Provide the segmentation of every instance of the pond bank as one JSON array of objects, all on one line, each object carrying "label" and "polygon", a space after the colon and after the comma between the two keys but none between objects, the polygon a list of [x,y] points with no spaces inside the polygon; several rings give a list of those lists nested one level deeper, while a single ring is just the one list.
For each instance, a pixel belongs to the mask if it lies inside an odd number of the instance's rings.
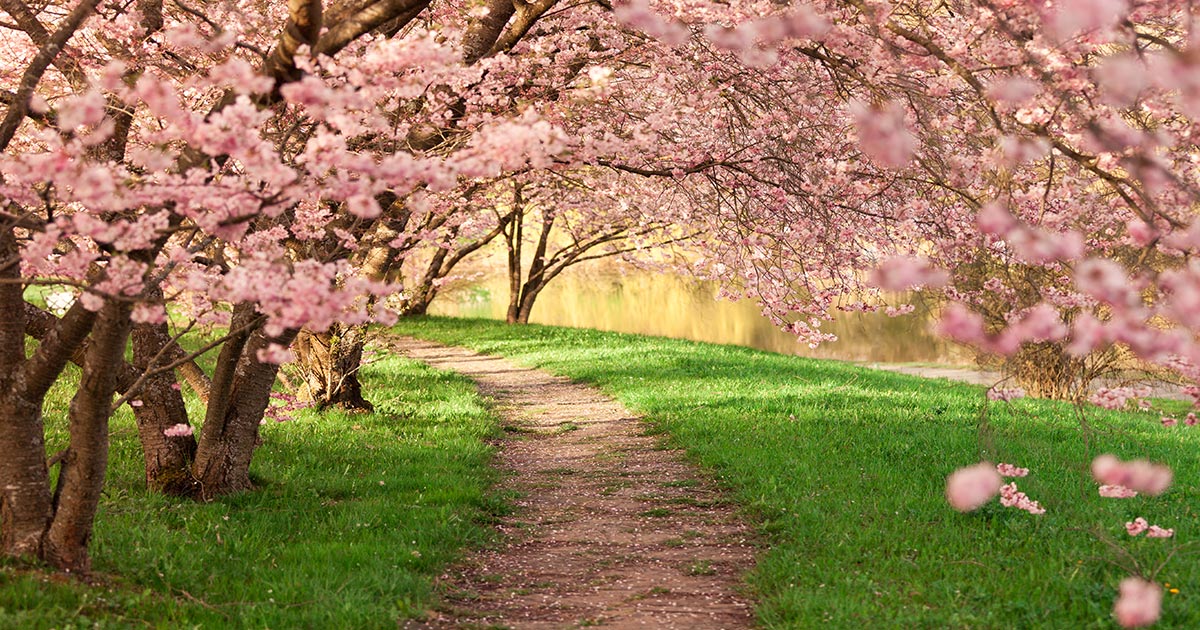
[{"label": "pond bank", "polygon": [[[532,313],[532,323],[648,335],[743,346],[785,354],[860,362],[944,364],[971,367],[974,354],[929,332],[930,311],[920,300],[914,300],[915,312],[898,317],[889,317],[883,312],[868,313],[833,311],[833,321],[823,322],[822,331],[836,335],[839,339],[810,349],[793,335],[782,331],[762,315],[760,306],[751,300],[733,301],[718,299],[717,283],[638,269],[619,274],[609,267],[597,270],[571,269],[553,281],[540,295]],[[430,314],[504,320],[508,292],[507,279],[492,276],[449,291],[433,302]]]}]

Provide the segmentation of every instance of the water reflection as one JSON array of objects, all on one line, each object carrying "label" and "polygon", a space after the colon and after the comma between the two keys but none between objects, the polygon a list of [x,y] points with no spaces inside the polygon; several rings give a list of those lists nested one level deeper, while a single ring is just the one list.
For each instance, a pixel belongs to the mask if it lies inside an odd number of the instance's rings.
[{"label": "water reflection", "polygon": [[[928,330],[929,313],[920,304],[913,314],[891,319],[882,313],[839,313],[821,328],[838,336],[839,340],[813,349],[774,327],[751,301],[733,302],[716,299],[715,285],[667,274],[640,271],[622,274],[612,272],[568,271],[551,283],[539,297],[530,319],[535,323],[664,336],[747,346],[777,352],[861,362],[971,364],[970,354],[933,336]],[[508,297],[507,280],[496,277],[442,295],[431,306],[430,313],[466,317],[504,318]]]}]

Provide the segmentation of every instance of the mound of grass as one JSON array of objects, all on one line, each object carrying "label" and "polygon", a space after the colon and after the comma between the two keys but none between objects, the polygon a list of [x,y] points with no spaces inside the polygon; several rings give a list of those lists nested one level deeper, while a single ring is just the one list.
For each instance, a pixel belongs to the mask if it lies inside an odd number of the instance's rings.
[{"label": "mound of grass", "polygon": [[[1109,628],[1116,585],[1135,561],[1151,569],[1178,551],[1157,578],[1180,592],[1166,594],[1161,628],[1200,628],[1200,565],[1187,542],[1197,540],[1200,427],[1161,427],[1157,415],[1087,410],[1084,418],[1070,405],[1038,400],[987,404],[982,388],[734,347],[577,329],[506,325],[492,321],[425,318],[402,321],[395,332],[473,348],[597,385],[645,415],[654,430],[660,431],[723,482],[763,533],[764,550],[748,582],[759,601],[758,620],[769,628],[847,627],[960,628]],[[983,459],[1015,463],[1033,471],[1018,486],[1048,509],[1043,517],[991,504],[972,514],[954,513],[943,499],[944,478],[955,469]],[[1100,499],[1086,469],[1092,457],[1100,452],[1165,461],[1175,467],[1176,483],[1165,495],[1124,500]],[[1137,516],[1177,530],[1174,540],[1129,539],[1121,525]]]},{"label": "mound of grass", "polygon": [[[471,381],[395,357],[367,366],[362,377],[378,412],[370,414],[300,412],[292,422],[265,424],[252,472],[261,489],[203,505],[145,492],[136,429],[126,406],[113,418],[110,472],[91,547],[98,586],[0,564],[0,628],[231,627],[280,628],[395,628],[398,618],[419,616],[434,603],[432,580],[465,546],[482,544],[491,533],[485,523],[504,507],[486,493],[493,479],[487,438],[497,434],[495,418],[481,406]],[[65,414],[72,384],[65,380],[54,393],[47,417],[51,453],[65,445]],[[193,419],[201,409],[193,401]]]}]

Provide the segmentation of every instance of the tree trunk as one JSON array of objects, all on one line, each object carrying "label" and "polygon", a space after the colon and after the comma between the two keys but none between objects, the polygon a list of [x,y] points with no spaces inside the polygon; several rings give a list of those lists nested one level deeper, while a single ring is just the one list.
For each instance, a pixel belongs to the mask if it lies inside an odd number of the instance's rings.
[{"label": "tree trunk", "polygon": [[509,284],[509,303],[506,315],[506,323],[512,324],[517,322],[519,311],[522,284],[521,280],[522,276],[521,259],[522,255],[524,214],[522,208],[521,187],[514,188],[514,201],[515,217],[512,223],[505,229],[507,255],[507,268]]},{"label": "tree trunk", "polygon": [[[549,240],[557,215],[543,211],[540,229],[528,272],[527,280],[522,284],[521,254],[522,250],[522,226],[524,222],[524,212],[517,214],[512,231],[505,232],[508,238],[508,267],[510,290],[509,306],[506,315],[506,323],[527,324],[536,297],[556,272],[547,275],[549,263],[554,262],[552,257],[548,262],[547,255]],[[523,199],[519,187],[514,194],[514,206],[521,204]]]},{"label": "tree trunk", "polygon": [[542,287],[537,287],[536,289],[528,290],[522,296],[521,303],[513,323],[528,324],[533,306],[538,295]]},{"label": "tree trunk", "polygon": [[[505,321],[509,324],[520,323],[526,323],[519,321],[521,306],[521,298],[519,277],[520,271],[519,266],[516,270],[516,282],[511,282],[512,276],[510,275],[510,287],[509,304],[506,313]],[[511,269],[509,274],[514,274]]]},{"label": "tree trunk", "polygon": [[[30,388],[24,377],[27,364],[24,333],[25,323],[23,287],[19,282],[19,264],[0,263],[0,303],[0,390],[0,553],[9,556],[38,556],[41,550],[41,540],[51,515],[51,505],[42,418],[42,396],[31,395]],[[11,228],[0,229],[0,258],[15,261],[19,250]]]},{"label": "tree trunk", "polygon": [[207,376],[193,360],[185,363],[177,368],[180,375],[193,391],[202,403],[207,404],[209,400],[211,387],[211,383]]},{"label": "tree trunk", "polygon": [[[137,383],[140,390],[134,394],[141,404],[132,405],[146,464],[146,476],[149,489],[179,496],[194,496],[199,488],[189,471],[195,452],[195,439],[190,436],[167,438],[162,432],[168,427],[188,421],[182,393],[176,389],[175,380],[170,372],[139,380],[154,360],[160,365],[184,357],[182,349],[172,343],[165,324],[137,324],[132,332],[133,363],[122,362],[118,368],[117,392],[124,395]],[[47,339],[60,323],[57,317],[25,302],[24,309],[26,334],[40,341]],[[82,367],[89,343],[84,342],[72,354],[71,361]],[[200,375],[192,387],[201,386],[208,379],[193,362],[187,362],[179,369],[190,368]],[[174,346],[163,352],[163,346],[170,343]]]},{"label": "tree trunk", "polygon": [[[279,369],[279,365],[257,361],[257,352],[272,343],[288,346],[299,331],[290,330],[275,338],[268,336],[260,326],[232,336],[223,346],[212,382],[212,390],[195,460],[194,475],[201,484],[201,499],[208,500],[219,496],[253,489],[254,485],[249,476],[249,469],[253,453],[259,442],[258,430],[269,402],[271,390]],[[238,304],[234,310],[230,328],[235,330],[250,323],[258,317],[252,305]]]},{"label": "tree trunk", "polygon": [[302,330],[291,347],[297,356],[296,364],[305,380],[304,396],[319,408],[336,407],[352,411],[373,411],[373,405],[363,397],[361,384],[358,378],[366,336],[366,327],[335,324],[328,331],[319,333]]},{"label": "tree trunk", "polygon": [[42,539],[52,515],[52,502],[49,486],[40,402],[29,401],[18,394],[11,394],[0,400],[0,552],[8,556],[40,557]]},{"label": "tree trunk", "polygon": [[437,293],[437,289],[427,284],[422,284],[416,288],[399,309],[400,316],[414,316],[425,315],[429,306]]},{"label": "tree trunk", "polygon": [[[192,475],[191,467],[197,448],[193,435],[168,437],[163,432],[174,425],[189,423],[185,403],[173,370],[144,378],[136,395],[141,404],[132,406],[144,455],[146,481],[148,489],[176,496],[193,497],[199,495],[200,485]],[[174,355],[162,350],[172,342],[166,322],[159,324],[139,324],[134,327],[132,335],[133,363],[139,375],[154,367],[150,364],[157,356],[159,365]]]},{"label": "tree trunk", "polygon": [[129,312],[132,306],[126,301],[110,301],[101,309],[86,354],[79,388],[71,403],[69,411],[69,445],[63,459],[54,498],[54,516],[43,542],[43,558],[55,567],[70,571],[88,571],[90,564],[87,547],[91,536],[95,515],[103,487],[108,459],[108,428],[112,399],[117,386],[118,372],[114,367],[121,364],[130,328]]}]

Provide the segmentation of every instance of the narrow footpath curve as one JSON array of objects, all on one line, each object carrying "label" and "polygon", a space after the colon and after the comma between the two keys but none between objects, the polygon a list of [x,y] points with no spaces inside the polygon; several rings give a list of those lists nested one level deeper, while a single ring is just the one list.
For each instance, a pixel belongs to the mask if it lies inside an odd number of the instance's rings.
[{"label": "narrow footpath curve", "polygon": [[645,435],[645,425],[621,404],[592,387],[494,357],[409,338],[389,338],[391,349],[437,368],[457,371],[477,381],[482,394],[493,399],[509,438],[502,443],[497,462],[507,473],[500,490],[517,492],[516,511],[499,525],[505,540],[497,548],[475,552],[440,578],[448,593],[447,607],[431,620],[408,623],[407,628],[571,628],[575,627],[727,629],[750,628],[753,618],[749,602],[739,594],[742,574],[753,565],[751,531],[736,520],[732,506],[676,451],[662,449],[659,439]]}]

